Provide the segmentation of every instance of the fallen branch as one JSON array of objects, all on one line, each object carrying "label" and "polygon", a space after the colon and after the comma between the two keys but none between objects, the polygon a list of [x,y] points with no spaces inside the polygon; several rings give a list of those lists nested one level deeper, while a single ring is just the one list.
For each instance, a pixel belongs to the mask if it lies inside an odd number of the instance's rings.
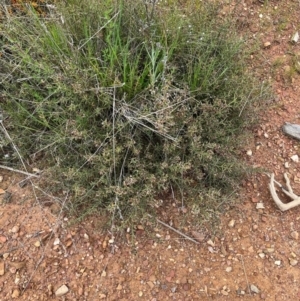
[{"label": "fallen branch", "polygon": [[247,285],[249,292],[250,295],[252,295],[251,290],[248,279],[244,263],[243,257],[244,256],[240,255],[243,269],[246,280]]}]

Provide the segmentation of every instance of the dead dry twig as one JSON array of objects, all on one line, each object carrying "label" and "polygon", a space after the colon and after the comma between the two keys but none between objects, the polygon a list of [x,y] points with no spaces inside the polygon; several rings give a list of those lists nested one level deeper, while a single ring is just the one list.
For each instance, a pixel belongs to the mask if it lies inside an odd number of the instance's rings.
[{"label": "dead dry twig", "polygon": [[[156,221],[161,224],[170,229],[178,234],[191,241],[195,243],[195,244],[199,244],[199,242],[198,242],[192,238],[188,236],[176,229],[165,223],[157,218],[156,217]],[[149,214],[148,215],[148,216],[152,218],[154,217]]]}]

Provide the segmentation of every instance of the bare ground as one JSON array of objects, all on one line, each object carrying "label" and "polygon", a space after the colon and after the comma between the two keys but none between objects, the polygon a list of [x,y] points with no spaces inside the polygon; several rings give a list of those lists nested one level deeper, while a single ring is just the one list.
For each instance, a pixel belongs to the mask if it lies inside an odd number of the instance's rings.
[{"label": "bare ground", "polygon": [[[300,300],[300,294],[300,214],[299,207],[283,213],[275,206],[268,189],[269,178],[263,173],[258,173],[243,182],[237,201],[233,202],[222,215],[217,231],[202,229],[189,222],[190,208],[185,212],[179,211],[179,206],[171,203],[164,211],[168,213],[167,220],[172,220],[175,227],[193,238],[198,233],[200,242],[196,245],[158,223],[153,226],[153,220],[143,226],[139,225],[120,236],[115,237],[107,230],[100,231],[102,223],[101,216],[93,216],[74,226],[68,226],[68,219],[61,213],[58,205],[47,206],[47,197],[43,200],[36,198],[30,183],[20,189],[19,182],[25,178],[16,173],[0,170],[3,179],[0,184],[2,202],[0,209],[0,301],[16,299],[21,300],[176,300]],[[249,58],[249,66],[256,68],[258,77],[272,82],[275,98],[261,115],[260,120],[242,154],[247,164],[275,173],[277,180],[281,182],[283,171],[288,173],[296,193],[300,194],[300,163],[290,159],[294,155],[299,155],[299,142],[283,134],[281,128],[284,122],[300,123],[299,91],[300,77],[295,68],[300,50],[299,44],[290,42],[293,35],[299,28],[299,1],[250,1],[240,1],[237,16],[242,33],[249,36],[249,44],[257,40],[260,49],[254,51]],[[65,284],[68,292],[59,297],[57,290]],[[229,5],[224,7],[224,15],[233,7]],[[262,203],[264,208],[257,210],[257,203]],[[184,217],[185,223],[176,223]]]}]

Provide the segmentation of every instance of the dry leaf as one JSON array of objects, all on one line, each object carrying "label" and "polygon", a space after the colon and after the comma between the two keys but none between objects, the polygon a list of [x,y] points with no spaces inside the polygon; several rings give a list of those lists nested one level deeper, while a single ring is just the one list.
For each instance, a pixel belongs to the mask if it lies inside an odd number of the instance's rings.
[{"label": "dry leaf", "polygon": [[0,188],[0,194],[4,194],[6,191]]}]

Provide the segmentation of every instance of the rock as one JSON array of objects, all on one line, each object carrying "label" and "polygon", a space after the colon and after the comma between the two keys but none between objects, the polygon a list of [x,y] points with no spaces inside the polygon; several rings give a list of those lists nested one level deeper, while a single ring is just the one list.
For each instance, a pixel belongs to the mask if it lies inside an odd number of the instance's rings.
[{"label": "rock", "polygon": [[296,139],[299,139],[300,141],[300,125],[296,124],[293,124],[286,122],[285,125],[283,125],[282,129],[284,133]]},{"label": "rock", "polygon": [[13,227],[10,231],[13,233],[18,233],[20,229],[21,228],[17,225]]},{"label": "rock", "polygon": [[154,287],[154,283],[152,281],[148,281],[147,284],[152,290]]},{"label": "rock", "polygon": [[281,261],[280,260],[276,260],[274,263],[276,264],[274,265],[280,266],[281,265]]},{"label": "rock", "polygon": [[228,273],[232,271],[232,267],[228,266],[230,267],[226,267],[225,271],[226,269],[226,273],[227,271]]},{"label": "rock", "polygon": [[272,253],[276,250],[273,248],[268,248],[264,251],[268,253]]},{"label": "rock", "polygon": [[185,291],[189,291],[191,287],[190,284],[187,283],[183,285],[184,292]]},{"label": "rock", "polygon": [[228,227],[233,228],[235,224],[235,220],[232,220],[228,223]]},{"label": "rock", "polygon": [[291,258],[290,257],[289,262],[291,266],[296,266],[298,263],[299,262],[295,259]]},{"label": "rock", "polygon": [[253,253],[254,251],[253,245],[252,247],[251,245],[248,249],[248,252]]},{"label": "rock", "polygon": [[17,271],[18,270],[14,267],[10,267],[9,269],[10,273],[15,274]]},{"label": "rock", "polygon": [[54,247],[55,246],[60,244],[60,240],[57,236],[57,239],[56,237],[53,243]]},{"label": "rock", "polygon": [[207,242],[207,244],[213,247],[216,245],[214,243],[210,238]]},{"label": "rock", "polygon": [[292,157],[291,155],[291,160],[296,163],[300,162],[299,161],[299,159],[298,155],[293,155]]},{"label": "rock", "polygon": [[263,203],[257,203],[256,205],[256,209],[264,209],[265,208]]},{"label": "rock", "polygon": [[41,245],[40,241],[36,241],[34,244],[35,248],[36,246],[37,248],[41,246]]},{"label": "rock", "polygon": [[227,291],[223,290],[221,290],[221,294],[225,296],[227,296],[229,293]]},{"label": "rock", "polygon": [[0,276],[4,275],[5,271],[5,265],[4,261],[0,261]]},{"label": "rock", "polygon": [[299,34],[297,31],[292,37],[291,41],[294,43],[297,43],[299,39]]},{"label": "rock", "polygon": [[12,294],[11,297],[14,298],[18,298],[20,295],[20,291],[18,289],[14,289]]},{"label": "rock", "polygon": [[291,231],[291,236],[294,240],[298,240],[299,236],[299,233],[297,231],[293,231],[292,233]]},{"label": "rock", "polygon": [[177,288],[177,286],[175,286],[171,288],[171,292],[174,293],[176,292]]},{"label": "rock", "polygon": [[266,298],[266,294],[262,293],[261,292],[260,298],[263,300],[267,299]]},{"label": "rock", "polygon": [[258,294],[259,294],[260,291],[255,285],[251,284],[250,287],[251,292]]},{"label": "rock", "polygon": [[47,287],[47,293],[50,297],[53,293],[53,288],[52,284],[48,284]]},{"label": "rock", "polygon": [[6,236],[0,236],[0,243],[5,243],[7,240]]},{"label": "rock", "polygon": [[264,48],[269,48],[271,46],[271,42],[268,41],[264,43]]},{"label": "rock", "polygon": [[71,239],[68,239],[65,244],[67,246],[65,247],[70,247],[73,243]]},{"label": "rock", "polygon": [[294,67],[299,74],[300,72],[300,61],[295,61],[294,63]]},{"label": "rock", "polygon": [[119,290],[123,290],[121,289],[123,288],[121,284],[118,284],[117,288],[115,289]]},{"label": "rock", "polygon": [[249,150],[245,153],[249,156],[252,156],[252,150]]},{"label": "rock", "polygon": [[67,293],[68,293],[69,290],[67,286],[66,285],[62,285],[62,286],[58,288],[55,292],[55,296],[59,297],[65,295]]},{"label": "rock", "polygon": [[42,172],[43,171],[39,169],[34,167],[32,170],[35,174],[41,174]]}]

